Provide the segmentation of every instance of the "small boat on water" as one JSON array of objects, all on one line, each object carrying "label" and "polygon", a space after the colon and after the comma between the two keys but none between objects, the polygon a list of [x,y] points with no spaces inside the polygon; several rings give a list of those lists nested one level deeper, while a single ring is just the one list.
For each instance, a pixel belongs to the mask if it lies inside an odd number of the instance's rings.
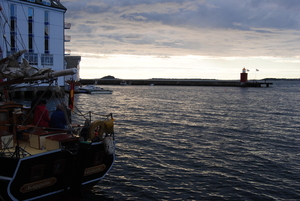
[{"label": "small boat on water", "polygon": [[[76,124],[72,124],[70,116],[71,111],[67,106],[74,110],[74,114],[78,109],[73,105],[74,91],[72,86],[68,96],[56,85],[58,77],[76,73],[77,69],[70,69],[53,72],[51,69],[45,69],[39,70],[29,65],[25,60],[19,65],[16,61],[21,54],[26,51],[21,51],[0,61],[0,69],[4,69],[5,72],[0,71],[0,79],[5,79],[9,76],[10,80],[0,82],[0,88],[3,100],[0,105],[0,200],[64,200],[65,197],[77,198],[82,198],[82,192],[89,190],[101,180],[110,170],[114,164],[115,156],[115,145],[114,122],[112,114],[103,115],[96,114],[97,119],[93,120],[92,114],[96,113],[95,111],[85,114],[78,110],[85,120],[82,125]],[[38,102],[46,97],[43,96],[50,91],[51,97],[47,97],[48,102],[53,99],[57,105],[65,106],[62,110],[65,116],[67,122],[65,128],[42,127],[35,121],[33,113]],[[21,100],[16,101],[12,100],[10,92],[19,87],[31,87],[32,82],[36,85],[48,83],[48,91],[43,91],[33,107],[30,106]],[[25,76],[25,72],[32,72],[32,76]],[[9,65],[14,63],[14,67]]]},{"label": "small boat on water", "polygon": [[120,83],[121,86],[124,86],[131,85],[131,83],[128,83],[124,80],[123,79]]},{"label": "small boat on water", "polygon": [[92,85],[88,85],[86,86],[82,86],[78,87],[78,91],[76,92],[81,93],[96,94],[111,94],[114,92],[111,90],[107,90],[101,87]]}]

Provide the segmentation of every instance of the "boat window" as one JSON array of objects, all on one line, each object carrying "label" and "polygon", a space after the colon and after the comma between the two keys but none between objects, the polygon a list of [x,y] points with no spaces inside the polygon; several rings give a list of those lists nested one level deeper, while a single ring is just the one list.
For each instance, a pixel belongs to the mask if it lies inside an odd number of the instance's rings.
[{"label": "boat window", "polygon": [[105,152],[96,152],[94,156],[94,165],[98,165],[103,163],[104,153]]},{"label": "boat window", "polygon": [[66,161],[65,159],[61,159],[54,162],[53,172],[53,175],[60,174],[64,172],[65,165]]},{"label": "boat window", "polygon": [[33,181],[39,180],[42,179],[44,171],[45,165],[35,165],[37,166],[33,166],[31,169],[31,175],[30,180]]}]

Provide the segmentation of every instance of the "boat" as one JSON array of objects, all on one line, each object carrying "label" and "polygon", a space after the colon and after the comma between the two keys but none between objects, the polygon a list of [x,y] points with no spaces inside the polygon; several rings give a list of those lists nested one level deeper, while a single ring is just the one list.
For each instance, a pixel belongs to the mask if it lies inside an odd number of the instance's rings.
[{"label": "boat", "polygon": [[85,85],[87,86],[82,86],[78,87],[78,93],[82,93],[95,94],[112,94],[113,91],[111,90],[107,90],[101,87],[92,85]]},{"label": "boat", "polygon": [[[38,69],[30,66],[24,58],[20,65],[15,60],[26,51],[21,51],[0,60],[0,69],[6,70],[0,72],[0,79],[5,79],[0,84],[0,88],[3,100],[0,105],[0,200],[65,200],[66,197],[71,198],[82,198],[84,192],[89,190],[100,181],[111,169],[115,160],[115,145],[114,122],[112,113],[104,114],[96,114],[97,118],[94,120],[93,114],[97,111],[89,111],[84,115],[85,121],[81,124],[71,124],[70,113],[74,114],[77,110],[73,101],[74,96],[73,87],[68,95],[56,85],[58,77],[73,74],[77,72],[77,68],[57,71],[49,69]],[[58,104],[65,107],[62,109],[65,115],[67,124],[64,128],[42,127],[34,122],[33,108],[21,100],[13,100],[10,92],[21,88],[31,87],[32,84],[37,85],[48,85],[47,90],[43,91],[38,98],[38,103],[49,91],[51,96],[47,97],[48,101],[54,100]],[[27,74],[31,71],[31,75]]]},{"label": "boat", "polygon": [[131,82],[128,83],[124,80],[123,79],[120,83],[121,86],[126,86],[131,85]]},{"label": "boat", "polygon": [[120,85],[125,86],[127,85],[127,82],[124,80],[123,79],[120,83]]}]

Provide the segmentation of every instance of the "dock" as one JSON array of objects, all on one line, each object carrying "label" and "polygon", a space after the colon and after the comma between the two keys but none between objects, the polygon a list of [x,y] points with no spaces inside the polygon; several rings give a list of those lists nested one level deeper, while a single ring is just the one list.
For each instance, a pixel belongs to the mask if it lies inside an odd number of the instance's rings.
[{"label": "dock", "polygon": [[146,80],[140,79],[141,80],[131,79],[124,80],[118,79],[81,79],[80,82],[83,85],[90,85],[94,84],[103,85],[120,85],[121,80],[122,81],[126,81],[127,84],[132,85],[145,85],[166,86],[209,86],[230,87],[268,87],[273,84],[272,82],[260,81],[251,81],[243,83],[239,81],[214,80],[189,79],[144,79]]},{"label": "dock", "polygon": [[[125,86],[136,85],[161,86],[203,86],[226,87],[266,87],[266,88],[270,87],[273,83],[265,80],[259,81],[251,81],[242,83],[239,81],[214,80],[189,79],[150,79],[140,80],[126,79],[128,80],[120,79],[82,79],[78,82],[83,85],[120,85],[121,81],[124,81],[128,84]],[[14,91],[11,96],[15,98],[30,98],[35,96],[34,88],[23,88]],[[46,87],[38,87],[40,91],[46,90]],[[49,97],[51,96],[51,92],[47,92],[46,96]],[[66,92],[70,92],[67,89]],[[77,93],[77,91],[74,92]]]}]

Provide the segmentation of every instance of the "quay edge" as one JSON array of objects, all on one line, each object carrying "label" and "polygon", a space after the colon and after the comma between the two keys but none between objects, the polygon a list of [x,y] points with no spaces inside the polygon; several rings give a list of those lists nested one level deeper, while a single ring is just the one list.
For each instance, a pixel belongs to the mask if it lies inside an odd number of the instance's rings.
[{"label": "quay edge", "polygon": [[[251,81],[244,83],[242,83],[238,81],[232,81],[210,80],[187,80],[181,79],[183,80],[175,79],[149,79],[145,80],[124,80],[131,85],[146,85],[167,86],[209,86],[230,87],[268,87],[274,83],[270,82],[262,81],[257,81],[253,82]],[[81,79],[80,82],[83,85],[91,85],[97,83],[95,84],[102,85],[120,85],[121,79]]]}]

